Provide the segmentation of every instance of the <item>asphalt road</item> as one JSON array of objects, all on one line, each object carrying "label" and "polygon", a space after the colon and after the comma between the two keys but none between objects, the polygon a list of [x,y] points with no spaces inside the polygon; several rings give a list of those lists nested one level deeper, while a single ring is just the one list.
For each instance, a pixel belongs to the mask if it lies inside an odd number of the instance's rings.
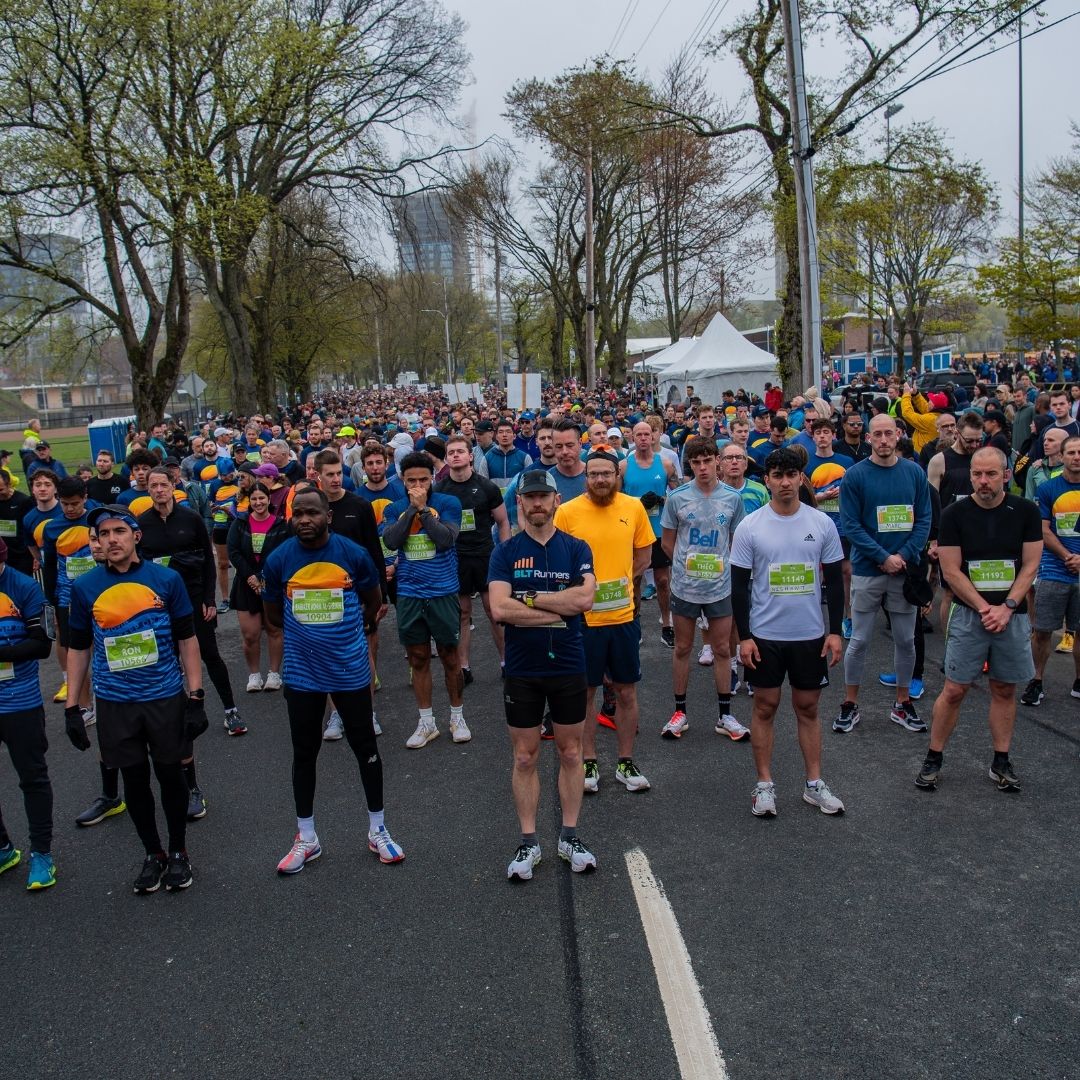
[{"label": "asphalt road", "polygon": [[[497,666],[481,619],[466,709],[475,740],[457,747],[449,740],[445,694],[435,694],[442,737],[419,752],[404,748],[416,714],[392,623],[385,627],[378,715],[383,725],[388,825],[408,854],[400,865],[384,866],[365,850],[366,815],[354,760],[345,742],[324,745],[315,816],[325,855],[298,876],[281,880],[273,870],[294,835],[288,732],[281,695],[239,695],[250,734],[226,739],[215,694],[207,690],[213,726],[198,744],[199,772],[211,811],[188,832],[196,884],[182,895],[133,896],[141,850],[126,815],[81,832],[71,820],[97,793],[96,761],[66,743],[60,706],[49,706],[59,884],[44,894],[26,894],[22,867],[0,877],[5,993],[1,1077],[371,1078],[678,1077],[679,1067],[624,858],[631,848],[644,851],[675,912],[730,1078],[1072,1078],[1080,1075],[1080,969],[1077,922],[1080,887],[1080,702],[1070,698],[1071,659],[1052,655],[1042,709],[1020,711],[1013,755],[1024,791],[1004,796],[988,778],[987,693],[973,689],[934,794],[913,787],[927,741],[888,722],[888,693],[875,682],[862,695],[862,724],[846,738],[826,730],[825,778],[848,805],[844,817],[829,818],[803,803],[793,716],[777,725],[778,818],[752,818],[750,747],[715,736],[711,673],[692,665],[689,733],[675,744],[657,737],[671,710],[669,652],[660,644],[648,603],[638,764],[654,785],[648,794],[630,795],[614,782],[614,738],[601,734],[602,792],[586,801],[580,834],[601,860],[595,875],[573,875],[558,859],[553,750],[543,749],[542,863],[531,883],[508,884],[504,869],[517,843]],[[0,767],[0,798],[10,830],[25,847],[25,822],[12,768]],[[244,682],[234,615],[222,619],[223,647],[240,691]],[[928,638],[927,717],[939,676],[940,633]],[[880,670],[890,642],[881,624],[868,671]],[[821,700],[827,727],[841,698],[836,678]],[[750,701],[740,694],[734,712],[748,722]]]}]

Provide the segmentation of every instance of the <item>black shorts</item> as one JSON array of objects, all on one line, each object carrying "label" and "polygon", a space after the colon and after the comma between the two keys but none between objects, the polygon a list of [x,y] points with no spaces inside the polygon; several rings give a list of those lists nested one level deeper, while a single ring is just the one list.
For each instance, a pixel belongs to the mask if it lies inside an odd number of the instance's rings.
[{"label": "black shorts", "polygon": [[223,527],[215,525],[212,531],[212,539],[214,544],[220,546],[226,546],[228,537],[229,525]]},{"label": "black shorts", "polygon": [[69,648],[69,608],[66,606],[59,606],[55,608],[57,629],[57,640],[60,647]]},{"label": "black shorts", "polygon": [[488,578],[490,555],[459,555],[458,559],[459,595],[471,596],[475,593],[486,593],[488,589]]},{"label": "black shorts", "polygon": [[821,655],[824,643],[824,636],[813,640],[791,641],[779,641],[754,638],[761,656],[755,669],[747,672],[747,677],[755,688],[769,689],[781,687],[786,677],[792,688],[802,690],[815,690],[820,688],[827,671],[827,659]]},{"label": "black shorts", "polygon": [[570,725],[584,722],[588,703],[587,677],[583,673],[579,675],[568,675],[552,677],[529,676],[525,677],[507,675],[503,684],[505,713],[508,726],[523,729],[540,727],[546,707],[550,709],[551,719],[554,724]]},{"label": "black shorts", "polygon": [[662,546],[661,540],[658,538],[653,542],[650,565],[653,570],[669,568],[672,564],[671,560],[667,555]]},{"label": "black shorts", "polygon": [[116,702],[96,698],[97,732],[102,763],[111,768],[121,768],[139,765],[149,759],[162,764],[176,764],[192,756],[192,744],[184,735],[187,695],[183,690],[173,696],[144,702]]}]

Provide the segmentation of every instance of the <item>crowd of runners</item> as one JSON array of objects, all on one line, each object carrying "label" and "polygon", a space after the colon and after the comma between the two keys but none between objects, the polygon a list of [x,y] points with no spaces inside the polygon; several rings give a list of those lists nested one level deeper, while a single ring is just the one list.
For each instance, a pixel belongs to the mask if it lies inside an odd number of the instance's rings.
[{"label": "crowd of runners", "polygon": [[[83,829],[127,812],[146,856],[133,891],[183,890],[193,883],[187,825],[208,813],[197,772],[197,740],[210,726],[202,676],[209,677],[227,736],[244,736],[251,716],[237,693],[283,692],[291,729],[295,836],[276,869],[292,875],[323,853],[315,826],[316,763],[323,741],[348,740],[368,805],[370,851],[384,864],[405,858],[386,823],[376,700],[381,671],[406,662],[418,720],[405,746],[418,751],[445,732],[458,744],[473,739],[466,711],[476,625],[485,623],[499,660],[520,837],[506,876],[529,880],[542,855],[537,829],[540,741],[552,738],[559,759],[560,857],[579,873],[598,864],[577,830],[584,797],[613,782],[636,794],[651,789],[636,755],[642,738],[684,739],[702,717],[719,737],[751,744],[754,816],[775,817],[780,799],[771,771],[774,717],[788,683],[805,770],[801,800],[832,816],[845,807],[823,778],[820,694],[842,662],[843,700],[830,728],[841,736],[858,726],[867,650],[880,616],[891,630],[893,667],[875,677],[894,691],[889,720],[930,740],[913,782],[935,789],[964,695],[983,676],[989,691],[990,778],[1005,793],[1021,788],[1009,753],[1017,706],[1080,693],[1080,397],[1063,389],[1042,396],[1027,375],[974,406],[898,383],[877,399],[832,401],[813,388],[789,402],[771,385],[762,400],[729,391],[715,404],[694,396],[657,407],[631,387],[590,393],[553,385],[537,410],[510,411],[497,395],[455,407],[439,395],[380,390],[344,394],[269,415],[218,418],[193,432],[165,423],[131,436],[122,461],[101,449],[92,463],[58,462],[35,420],[0,472],[0,729],[23,794],[29,836],[27,888],[44,890],[57,881],[43,687],[55,658],[66,736],[78,751],[96,750],[101,793],[75,821]],[[672,711],[666,722],[640,715],[641,643],[653,635],[669,650]],[[234,611],[248,677],[237,688],[218,647],[219,618]],[[1074,663],[1072,686],[1044,683],[1055,632]],[[923,669],[935,602],[946,643],[941,679]],[[717,704],[687,700],[693,662],[712,668]],[[0,820],[0,874],[24,859]],[[600,759],[597,728],[615,729],[615,760]],[[918,713],[927,682],[940,686],[928,723]],[[733,715],[736,694],[752,696],[749,728]],[[448,698],[448,724],[436,719],[436,672]],[[383,622],[392,608],[395,643]]]}]

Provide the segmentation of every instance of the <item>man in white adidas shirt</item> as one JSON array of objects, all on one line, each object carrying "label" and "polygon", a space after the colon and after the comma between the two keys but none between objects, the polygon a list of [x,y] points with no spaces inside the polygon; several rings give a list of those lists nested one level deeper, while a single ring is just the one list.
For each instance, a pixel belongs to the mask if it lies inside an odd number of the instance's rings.
[{"label": "man in white adidas shirt", "polygon": [[[791,685],[791,695],[806,772],[803,799],[827,814],[843,813],[844,805],[821,780],[821,737],[818,704],[827,667],[838,664],[842,650],[840,633],[843,614],[843,552],[836,528],[828,516],[799,502],[802,462],[791,449],[781,448],[770,453],[763,464],[771,502],[738,524],[731,547],[732,605],[739,635],[741,661],[752,674],[755,693],[751,725],[751,742],[758,779],[751,799],[754,816],[775,816],[777,812],[771,762],[774,737],[773,722],[785,676]],[[828,588],[828,634],[821,615],[822,580]]]}]

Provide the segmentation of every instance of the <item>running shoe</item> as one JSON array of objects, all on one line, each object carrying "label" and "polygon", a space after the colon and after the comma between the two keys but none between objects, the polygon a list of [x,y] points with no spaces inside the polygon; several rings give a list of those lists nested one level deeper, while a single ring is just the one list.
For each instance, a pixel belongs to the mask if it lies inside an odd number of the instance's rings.
[{"label": "running shoe", "polygon": [[1063,634],[1061,639],[1055,649],[1056,653],[1072,653],[1074,644],[1074,635],[1066,630]]},{"label": "running shoe", "polygon": [[775,786],[773,782],[763,782],[759,781],[755,786],[752,793],[752,805],[751,809],[754,816],[777,816],[775,797]]},{"label": "running shoe", "polygon": [[890,714],[890,719],[907,730],[914,732],[923,733],[927,731],[927,726],[919,717],[911,701],[907,700],[902,702],[895,702]]},{"label": "running shoe", "polygon": [[627,759],[618,763],[615,772],[616,779],[625,786],[629,792],[640,792],[649,790],[651,786],[645,776],[641,774],[631,759]]},{"label": "running shoe", "polygon": [[96,725],[96,712],[94,706],[81,708],[81,715],[85,727],[90,727]]},{"label": "running shoe", "polygon": [[66,679],[53,697],[53,703],[66,703],[67,700],[68,686]]},{"label": "running shoe", "polygon": [[405,854],[401,847],[393,840],[384,825],[377,830],[368,834],[368,850],[379,855],[380,863],[389,864],[400,862],[405,858]]},{"label": "running shoe", "polygon": [[185,850],[169,853],[167,868],[164,875],[163,882],[167,892],[177,892],[188,888],[192,883],[193,877],[189,858]]},{"label": "running shoe", "polygon": [[21,860],[21,851],[15,847],[10,842],[4,847],[0,847],[0,873],[10,869],[19,864]]},{"label": "running shoe", "polygon": [[78,826],[89,827],[97,824],[109,817],[123,813],[126,809],[126,805],[122,798],[110,799],[104,796],[99,796],[90,807],[76,817],[75,822]]},{"label": "running shoe", "polygon": [[220,615],[226,614],[230,609],[230,604],[226,599],[217,604],[216,612]]},{"label": "running shoe", "polygon": [[27,884],[27,890],[32,891],[47,889],[56,884],[55,864],[51,854],[47,854],[31,851],[30,856],[30,865]]},{"label": "running shoe", "polygon": [[661,737],[668,739],[678,739],[688,728],[688,720],[686,714],[681,710],[676,710],[668,721],[661,730]]},{"label": "running shoe", "polygon": [[583,763],[584,773],[584,791],[587,793],[597,793],[599,789],[599,769],[597,760],[593,759],[585,759]]},{"label": "running shoe", "polygon": [[241,719],[237,708],[225,709],[224,718],[224,726],[225,730],[229,736],[239,736],[247,733],[248,729],[246,725]]},{"label": "running shoe", "polygon": [[1080,678],[1075,679],[1071,690],[1070,695],[1075,698],[1080,698]]},{"label": "running shoe", "polygon": [[817,806],[821,812],[829,815],[842,814],[846,808],[840,799],[833,795],[823,780],[819,779],[812,785],[803,784],[803,800],[809,804]]},{"label": "running shoe", "polygon": [[578,873],[596,869],[598,864],[595,856],[584,847],[577,836],[567,840],[560,840],[558,846],[558,853],[561,859],[569,863],[572,871]]},{"label": "running shoe", "polygon": [[917,787],[927,790],[935,790],[938,782],[943,759],[942,757],[932,757],[928,754],[919,773],[914,780]]},{"label": "running shoe", "polygon": [[617,698],[611,686],[605,683],[602,688],[602,705],[601,710],[604,715],[610,718],[614,718],[617,707]]},{"label": "running shoe", "polygon": [[373,710],[372,720],[374,733],[377,737],[383,735],[383,730],[378,721],[377,716]]},{"label": "running shoe", "polygon": [[412,736],[406,741],[406,747],[414,749],[422,748],[441,734],[433,720],[431,721],[425,721],[421,720]]},{"label": "running shoe", "polygon": [[853,628],[851,618],[844,618],[842,621],[842,637],[846,640],[850,640]]},{"label": "running shoe", "polygon": [[750,730],[744,726],[731,714],[724,714],[718,720],[714,728],[715,733],[719,735],[725,735],[734,741],[740,742],[750,740]]},{"label": "running shoe", "polygon": [[661,626],[661,638],[663,645],[673,649],[675,644],[675,638],[673,626]]},{"label": "running shoe", "polygon": [[373,692],[378,693],[381,689],[381,682],[377,672],[374,675],[373,688]]},{"label": "running shoe", "polygon": [[[912,678],[909,688],[910,696],[912,700],[919,700],[925,694],[925,689],[923,681],[917,678]],[[881,673],[878,680],[880,684],[891,687],[896,687],[896,675],[893,673]]]},{"label": "running shoe", "polygon": [[187,811],[187,820],[192,821],[199,820],[205,817],[207,813],[207,801],[203,795],[200,788],[196,787],[190,790]]},{"label": "running shoe", "polygon": [[152,854],[146,856],[141,870],[133,885],[133,892],[138,895],[146,895],[156,892],[159,888],[168,864],[164,854]]},{"label": "running shoe", "polygon": [[1020,790],[1020,782],[1010,762],[1006,760],[1003,764],[992,763],[989,772],[990,778],[996,782],[999,791],[1008,792],[1016,792]]},{"label": "running shoe", "polygon": [[850,733],[861,720],[858,706],[856,702],[844,701],[841,706],[840,714],[833,722],[832,727],[834,731],[842,733]]},{"label": "running shoe", "polygon": [[462,667],[463,684],[466,688],[474,682],[474,677],[469,667]]},{"label": "running shoe", "polygon": [[249,674],[246,689],[248,693],[261,692],[264,687],[263,678],[259,672]]},{"label": "running shoe", "polygon": [[651,600],[655,598],[657,593],[655,586],[651,585],[645,585],[642,590],[641,600],[646,601]]},{"label": "running shoe", "polygon": [[541,739],[549,741],[554,739],[553,722],[551,718],[550,711],[546,711],[542,719],[541,728]]},{"label": "running shoe", "polygon": [[618,730],[614,721],[614,711],[609,714],[602,708],[596,717],[598,725],[613,730]]},{"label": "running shoe", "polygon": [[534,867],[541,862],[541,850],[538,844],[531,845],[522,843],[517,850],[507,869],[507,880],[532,880]]},{"label": "running shoe", "polygon": [[472,735],[470,730],[464,718],[458,720],[450,719],[450,727],[453,743],[465,743],[471,741]]},{"label": "running shoe", "polygon": [[324,741],[336,741],[341,739],[344,734],[343,722],[337,710],[332,710],[326,727],[322,737]]},{"label": "running shoe", "polygon": [[[1045,696],[1042,681],[1037,678],[1033,678],[1027,685],[1024,692],[1021,696],[1020,703],[1026,706],[1033,707],[1039,707]],[[1073,696],[1080,696],[1076,692],[1076,685],[1074,682],[1074,689]]]},{"label": "running shoe", "polygon": [[700,652],[698,658],[698,664],[702,666],[711,666],[714,661],[714,657],[712,648],[710,644],[705,643]]},{"label": "running shoe", "polygon": [[263,688],[265,692],[281,691],[282,687],[282,679],[280,673],[273,671],[268,671]]},{"label": "running shoe", "polygon": [[323,853],[317,837],[309,842],[303,841],[299,833],[297,833],[292,846],[287,854],[277,865],[277,873],[284,875],[294,874],[302,871],[307,863],[319,858]]},{"label": "running shoe", "polygon": [[730,692],[732,696],[736,695],[743,685],[739,678],[738,669],[738,659],[733,655],[730,662],[731,680]]}]

